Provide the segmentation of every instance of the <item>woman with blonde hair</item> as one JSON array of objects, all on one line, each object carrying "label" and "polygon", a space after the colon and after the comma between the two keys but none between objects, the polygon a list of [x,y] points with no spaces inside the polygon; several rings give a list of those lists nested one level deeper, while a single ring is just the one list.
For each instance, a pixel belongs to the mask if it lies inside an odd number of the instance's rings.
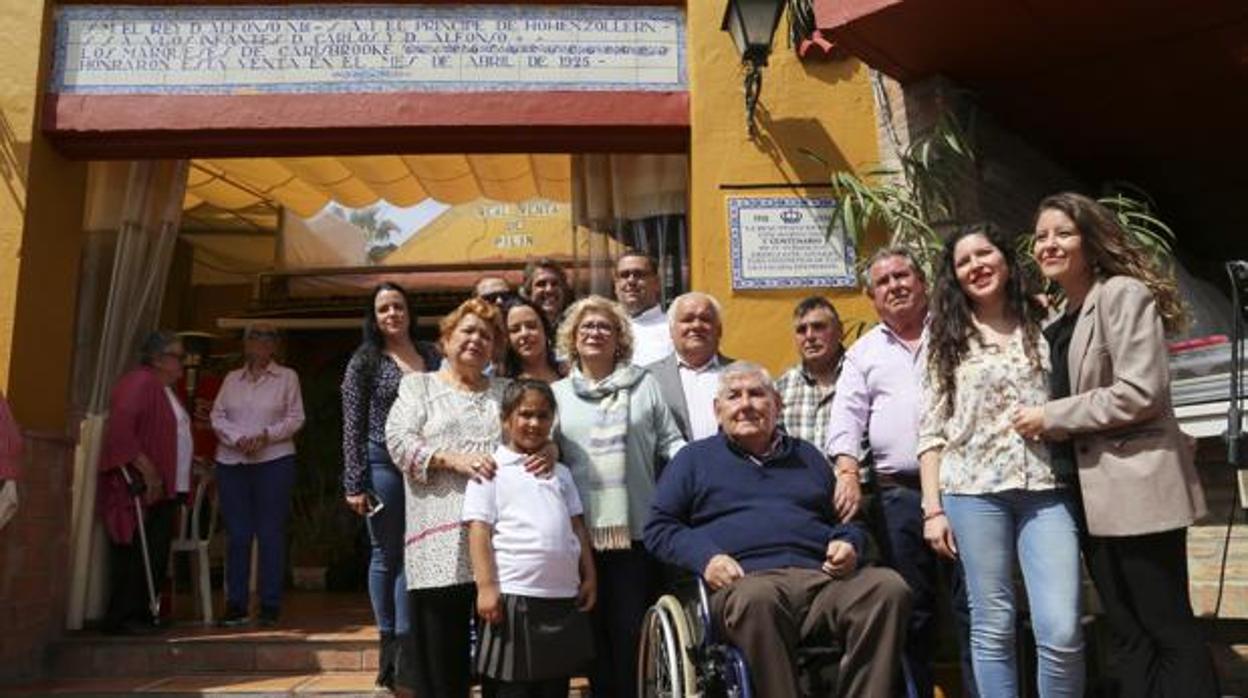
[{"label": "woman with blonde hair", "polygon": [[640,367],[632,365],[633,337],[629,318],[620,304],[596,295],[579,300],[568,308],[558,331],[558,350],[569,358],[570,374],[552,385],[559,406],[558,445],[580,493],[594,551],[599,600],[591,615],[595,636],[595,660],[589,677],[594,696],[630,697],[636,694],[635,662],[642,617],[657,593],[657,565],[645,550],[641,541],[659,470],[685,443],[670,411],[663,400],[656,380]]},{"label": "woman with blonde hair", "polygon": [[1102,601],[1111,634],[1111,664],[1123,696],[1217,696],[1218,690],[1210,654],[1190,608],[1185,528],[1207,511],[1189,440],[1178,428],[1171,403],[1167,335],[1182,330],[1187,319],[1174,280],[1157,269],[1145,250],[1131,240],[1110,210],[1088,197],[1068,192],[1044,198],[1037,209],[1032,253],[1043,275],[1063,290],[1065,314],[1046,329],[1052,360],[1050,399],[1041,406],[1023,405],[1013,412],[1013,426],[1023,437],[1051,440],[1055,467],[1068,473],[1080,492],[1085,527],[1084,556]]}]

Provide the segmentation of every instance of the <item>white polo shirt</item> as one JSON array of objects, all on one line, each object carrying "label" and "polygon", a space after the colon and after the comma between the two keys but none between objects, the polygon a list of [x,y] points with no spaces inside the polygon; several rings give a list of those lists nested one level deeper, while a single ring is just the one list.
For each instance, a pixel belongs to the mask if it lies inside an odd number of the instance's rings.
[{"label": "white polo shirt", "polygon": [[562,464],[556,464],[552,478],[539,478],[529,473],[522,467],[525,456],[501,445],[493,454],[498,467],[494,480],[480,483],[470,481],[466,488],[462,514],[463,522],[480,521],[493,526],[493,546],[501,593],[543,598],[571,598],[576,596],[579,586],[580,544],[571,526],[571,517],[582,514],[582,505],[570,471]]}]

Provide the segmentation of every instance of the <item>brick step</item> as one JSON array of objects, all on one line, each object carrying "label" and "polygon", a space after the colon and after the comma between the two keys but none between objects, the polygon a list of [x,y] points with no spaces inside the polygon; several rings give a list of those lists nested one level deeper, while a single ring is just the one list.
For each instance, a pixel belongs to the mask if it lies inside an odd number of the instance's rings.
[{"label": "brick step", "polygon": [[23,698],[50,694],[107,698],[137,695],[186,696],[222,696],[329,695],[345,698],[371,698],[388,693],[373,690],[374,671],[304,674],[254,673],[242,675],[223,673],[176,674],[161,676],[127,676],[63,678],[31,684],[5,687],[4,695]]},{"label": "brick step", "polygon": [[[373,689],[374,672],[282,673],[257,673],[241,675],[222,673],[203,673],[154,677],[64,678],[23,685],[5,687],[3,695],[12,698],[24,698],[51,694],[100,698],[118,698],[135,695],[260,697],[285,696],[334,696],[340,698],[370,698],[391,694]],[[585,698],[588,694],[587,683],[582,679],[573,679],[568,698]],[[479,688],[473,695],[479,697]]]},{"label": "brick step", "polygon": [[326,672],[376,672],[378,660],[377,640],[360,637],[319,636],[277,632],[265,634],[252,634],[242,638],[227,633],[169,637],[119,638],[95,636],[73,636],[55,643],[50,649],[50,676],[69,678],[149,677],[205,673],[242,674],[280,674]]}]

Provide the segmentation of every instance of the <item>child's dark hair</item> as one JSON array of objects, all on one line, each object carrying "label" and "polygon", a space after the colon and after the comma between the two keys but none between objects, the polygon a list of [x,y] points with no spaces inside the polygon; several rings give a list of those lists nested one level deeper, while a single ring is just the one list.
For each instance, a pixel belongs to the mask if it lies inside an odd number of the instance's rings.
[{"label": "child's dark hair", "polygon": [[500,414],[502,420],[507,420],[518,406],[526,394],[530,392],[536,392],[545,399],[553,415],[557,409],[556,401],[552,390],[546,382],[528,378],[512,380],[505,388],[502,396]]}]

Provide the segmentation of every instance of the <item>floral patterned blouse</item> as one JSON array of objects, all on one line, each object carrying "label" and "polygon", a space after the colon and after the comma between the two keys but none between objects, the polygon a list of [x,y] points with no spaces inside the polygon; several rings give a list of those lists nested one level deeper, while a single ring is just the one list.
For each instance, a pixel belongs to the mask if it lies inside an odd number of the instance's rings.
[{"label": "floral patterned blouse", "polygon": [[918,453],[940,448],[940,486],[943,494],[986,494],[1015,489],[1030,490],[1048,490],[1058,486],[1050,466],[1048,445],[1042,441],[1026,441],[1011,428],[1010,413],[1019,405],[1042,405],[1048,398],[1049,349],[1042,336],[1039,340],[1040,369],[1034,368],[1024,352],[1024,330],[1018,328],[1003,347],[985,345],[972,338],[968,354],[955,371],[957,390],[952,416],[946,418],[943,394],[937,393],[937,376],[929,369],[923,381]]},{"label": "floral patterned blouse", "polygon": [[[348,362],[340,388],[343,418],[343,487],[347,495],[360,495],[368,485],[370,460],[370,454],[384,454],[386,447],[385,429],[388,413],[396,397],[404,372],[390,355],[381,353],[371,370],[362,351],[357,350]],[[424,342],[416,342],[416,350],[424,362],[427,371],[437,370],[442,359],[435,345]]]},{"label": "floral patterned blouse", "polygon": [[405,503],[406,507],[405,568],[408,589],[426,589],[472,583],[466,530],[460,522],[467,480],[463,475],[445,470],[428,470],[430,458],[439,451],[493,454],[500,441],[500,402],[507,379],[490,378],[487,390],[472,392],[451,386],[436,373],[411,373],[403,378],[386,423],[386,440],[389,452],[396,466],[406,474]]}]

